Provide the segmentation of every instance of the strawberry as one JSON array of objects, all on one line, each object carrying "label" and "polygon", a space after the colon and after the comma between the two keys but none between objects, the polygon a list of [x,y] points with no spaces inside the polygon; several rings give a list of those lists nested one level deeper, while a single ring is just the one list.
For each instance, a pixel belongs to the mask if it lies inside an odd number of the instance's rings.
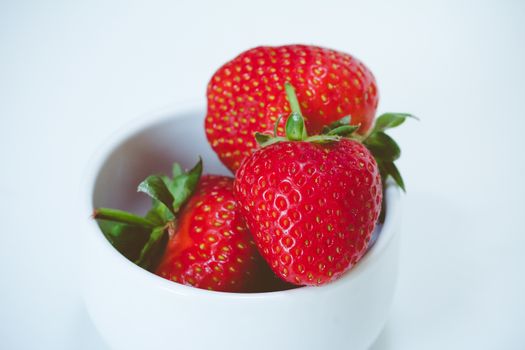
[{"label": "strawberry", "polygon": [[203,176],[194,194],[179,215],[178,222],[170,234],[172,237],[169,242],[165,253],[156,272],[160,276],[177,282],[211,290],[230,291],[242,291],[247,290],[253,278],[252,274],[256,269],[258,254],[252,238],[242,218],[237,212],[237,204],[233,196],[233,178],[221,176]]},{"label": "strawberry", "polygon": [[[207,87],[207,97],[208,105],[205,126],[208,141],[223,163],[234,172],[245,157],[258,147],[253,137],[255,131],[271,131],[279,115],[286,115],[290,112],[283,88],[284,82],[289,82],[295,87],[303,109],[308,130],[314,133],[320,132],[323,126],[334,122],[347,115],[352,115],[352,124],[359,125],[358,133],[365,134],[371,127],[378,102],[377,86],[373,75],[363,63],[348,54],[320,47],[301,45],[289,45],[277,47],[257,47],[242,53],[221,67],[212,77]],[[284,127],[286,120],[282,120],[277,127],[277,135],[284,135]]]},{"label": "strawberry", "polygon": [[344,137],[352,134],[358,127],[348,125],[347,121],[333,124],[325,129],[325,134],[308,137],[297,98],[290,83],[285,85],[292,112],[286,123],[286,137],[257,134],[257,139],[264,146],[244,161],[236,173],[235,194],[249,228],[262,255],[277,275],[288,282],[300,285],[320,285],[334,280],[359,261],[367,249],[374,228],[380,214],[382,199],[382,184],[378,165],[371,152],[360,142]]},{"label": "strawberry", "polygon": [[238,213],[238,206],[233,196],[233,179],[225,176],[206,175],[201,177],[202,164],[200,161],[193,169],[184,174],[176,163],[173,172],[173,179],[163,176],[150,176],[139,185],[139,191],[145,192],[153,198],[153,208],[143,217],[117,210],[104,208],[96,209],[94,216],[100,223],[106,236],[115,247],[135,263],[165,278],[184,284],[211,290],[236,292],[247,291],[263,287],[255,285],[257,279],[266,278],[264,274],[269,270],[262,261],[244,221]]}]

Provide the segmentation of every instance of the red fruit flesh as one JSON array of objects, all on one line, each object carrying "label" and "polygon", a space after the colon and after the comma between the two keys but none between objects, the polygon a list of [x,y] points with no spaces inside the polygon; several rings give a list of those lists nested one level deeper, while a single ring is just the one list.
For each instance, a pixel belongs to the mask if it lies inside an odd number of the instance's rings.
[{"label": "red fruit flesh", "polygon": [[[276,120],[281,115],[288,115],[290,111],[283,87],[284,83],[288,81],[295,87],[306,122],[307,128],[311,134],[319,133],[322,127],[351,114],[353,125],[362,124],[358,132],[364,134],[371,127],[378,102],[378,94],[375,79],[367,67],[353,56],[340,52],[319,47],[302,45],[289,45],[277,47],[258,47],[244,52],[220,68],[210,80],[207,91],[208,107],[205,125],[208,140],[221,160],[230,170],[235,171],[239,166],[242,160],[258,147],[253,136],[255,132],[272,131]],[[281,120],[277,134],[284,135],[285,120]]]},{"label": "red fruit flesh", "polygon": [[160,276],[180,283],[210,290],[234,292],[240,292],[249,291],[254,283],[261,259],[243,219],[238,212],[238,206],[233,196],[233,179],[221,176],[206,175],[202,177],[198,186],[193,196],[181,212],[176,227],[172,230],[166,251],[156,272]]},{"label": "red fruit flesh", "polygon": [[281,142],[258,150],[242,164],[236,175],[235,194],[249,228],[262,255],[276,274],[286,281],[299,285],[320,285],[338,278],[361,258],[366,250],[381,209],[382,185],[376,162],[368,150],[360,143],[345,138],[340,141],[324,144],[316,144],[305,142]]}]

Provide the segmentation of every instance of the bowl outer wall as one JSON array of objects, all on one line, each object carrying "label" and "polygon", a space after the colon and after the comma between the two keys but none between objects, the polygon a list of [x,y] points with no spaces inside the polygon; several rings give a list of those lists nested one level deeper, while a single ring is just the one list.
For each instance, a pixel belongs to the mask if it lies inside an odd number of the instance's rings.
[{"label": "bowl outer wall", "polygon": [[[140,139],[139,147],[147,147],[145,140],[151,139],[156,143],[189,142],[163,139],[167,126],[178,123],[184,115],[204,116],[203,112],[193,109],[178,109],[179,113],[168,110],[136,121],[116,134],[93,158],[84,182],[84,205],[81,211],[83,225],[83,293],[87,310],[99,332],[113,349],[220,349],[318,349],[324,347],[343,349],[365,349],[373,342],[384,325],[389,312],[396,285],[398,265],[401,193],[391,183],[386,190],[387,216],[377,242],[357,265],[336,281],[321,287],[306,287],[285,291],[253,294],[212,292],[178,284],[156,276],[131,263],[113,248],[100,231],[95,221],[86,217],[97,203],[97,189],[107,196],[111,187],[100,189],[115,180],[112,173],[103,169],[126,157],[133,158],[135,148],[126,146]],[[194,142],[205,142],[204,135],[199,135]],[[216,166],[214,172],[224,172],[223,168]],[[125,162],[113,168],[118,169],[127,164]],[[115,158],[116,149],[122,154]]]}]

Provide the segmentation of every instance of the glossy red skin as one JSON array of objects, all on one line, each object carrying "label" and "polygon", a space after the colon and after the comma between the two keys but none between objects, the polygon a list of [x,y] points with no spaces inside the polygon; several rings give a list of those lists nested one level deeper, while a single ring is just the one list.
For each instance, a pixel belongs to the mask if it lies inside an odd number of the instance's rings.
[{"label": "glossy red skin", "polygon": [[346,139],[341,141],[323,145],[304,142],[281,142],[261,149],[245,160],[237,172],[234,191],[249,228],[262,255],[276,274],[286,281],[298,285],[320,285],[336,279],[357,262],[365,253],[380,212],[382,197],[382,185],[376,162],[371,154],[362,144]]},{"label": "glossy red skin", "polygon": [[200,288],[218,291],[237,292],[251,291],[261,260],[253,241],[252,237],[238,211],[238,206],[233,195],[233,178],[221,176],[206,175],[201,177],[200,182],[193,196],[181,212],[176,228],[171,232],[166,251],[156,272],[160,276],[173,281]]},{"label": "glossy red skin", "polygon": [[[234,173],[244,158],[252,153],[258,146],[253,136],[255,132],[273,131],[274,125],[279,115],[288,116],[290,112],[283,85],[287,80],[294,86],[310,134],[318,134],[323,126],[348,115],[352,116],[352,125],[362,124],[358,132],[364,134],[372,125],[379,98],[375,78],[367,67],[357,59],[350,55],[320,47],[300,45],[289,45],[277,47],[258,47],[244,52],[220,68],[210,80],[207,90],[208,109],[205,124],[208,141],[223,163]],[[278,129],[278,134],[284,136],[284,117]]]}]

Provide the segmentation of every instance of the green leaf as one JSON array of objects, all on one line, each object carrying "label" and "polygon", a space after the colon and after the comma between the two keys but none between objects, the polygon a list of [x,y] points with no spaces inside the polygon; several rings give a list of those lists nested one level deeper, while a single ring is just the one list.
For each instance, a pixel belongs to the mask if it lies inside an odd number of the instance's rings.
[{"label": "green leaf", "polygon": [[300,141],[304,139],[306,131],[305,127],[304,118],[298,113],[293,112],[288,118],[285,129],[286,131],[286,137],[291,141]]},{"label": "green leaf", "polygon": [[140,226],[145,228],[150,229],[155,226],[155,223],[147,219],[131,213],[124,211],[115,209],[105,208],[98,208],[94,210],[93,217],[98,220],[107,220],[119,223],[135,226]]},{"label": "green leaf", "polygon": [[175,162],[172,167],[172,178],[174,178],[182,174],[183,174],[183,170],[179,163]]},{"label": "green leaf", "polygon": [[332,135],[347,136],[351,134],[357,130],[360,126],[361,125],[343,125],[331,130],[326,133],[328,135]]},{"label": "green leaf", "polygon": [[161,176],[155,175],[151,175],[146,178],[142,183],[140,183],[137,190],[143,192],[147,194],[154,199],[159,201],[162,203],[168,208],[173,211],[172,205],[174,201],[173,195],[170,192]]},{"label": "green leaf", "polygon": [[151,229],[147,229],[137,226],[132,226],[109,221],[100,220],[98,224],[101,230],[110,243],[122,254],[129,260],[134,261],[139,257],[141,251],[148,240],[150,235]]},{"label": "green leaf", "polygon": [[[159,175],[164,182],[167,188],[168,187],[169,188],[170,183],[171,185],[172,180],[169,176],[163,175]],[[151,200],[155,201],[157,200],[153,199]]]},{"label": "green leaf", "polygon": [[164,227],[157,227],[152,230],[148,240],[141,250],[140,255],[134,263],[140,266],[151,271],[154,271],[164,252],[168,239],[168,230]]},{"label": "green leaf", "polygon": [[326,143],[339,141],[341,140],[341,136],[337,135],[327,135],[319,134],[321,135],[316,135],[310,136],[305,139],[306,142],[317,143]]},{"label": "green leaf", "polygon": [[174,213],[177,213],[185,202],[190,198],[194,191],[198,183],[202,173],[202,160],[200,157],[199,160],[195,166],[189,171],[178,176],[174,178],[169,188],[169,191],[173,198],[171,207]]},{"label": "green leaf", "polygon": [[406,190],[404,182],[399,171],[393,162],[384,162],[383,161],[382,166],[385,170],[386,173],[391,176],[399,187],[405,192],[406,192]]},{"label": "green leaf", "polygon": [[351,116],[346,116],[328,125],[325,125],[323,128],[322,133],[325,134],[329,133],[331,130],[344,126],[350,125],[351,121]]},{"label": "green leaf", "polygon": [[375,158],[387,161],[393,161],[399,158],[401,153],[400,149],[396,142],[389,136],[383,132],[375,132],[365,139],[364,143],[367,148],[371,151]]},{"label": "green leaf", "polygon": [[267,134],[256,132],[255,134],[255,138],[258,144],[261,145],[263,144],[272,138],[272,136]]},{"label": "green leaf", "polygon": [[266,147],[279,142],[284,142],[288,141],[288,139],[284,137],[279,137],[273,137],[271,138],[267,141],[259,145],[262,147]]},{"label": "green leaf", "polygon": [[378,117],[376,120],[372,133],[383,131],[387,129],[396,127],[402,124],[408,117],[418,119],[418,118],[410,114],[404,113],[385,113]]},{"label": "green leaf", "polygon": [[169,221],[173,220],[174,216],[172,212],[163,204],[157,200],[153,200],[152,207],[145,216],[145,218],[155,223],[155,226],[163,226]]}]

